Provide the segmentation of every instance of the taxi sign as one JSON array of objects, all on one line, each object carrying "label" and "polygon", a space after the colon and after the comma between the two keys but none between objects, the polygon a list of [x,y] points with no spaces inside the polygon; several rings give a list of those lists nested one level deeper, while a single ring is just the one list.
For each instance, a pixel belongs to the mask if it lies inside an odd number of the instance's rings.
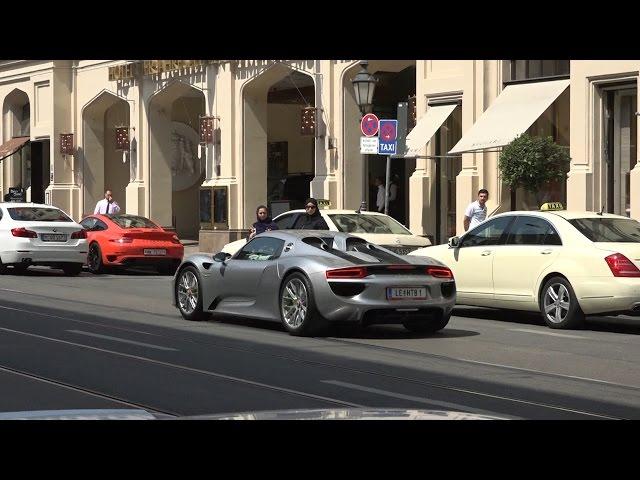
[{"label": "taxi sign", "polygon": [[544,203],[540,208],[541,211],[543,211],[564,210],[562,203],[558,202],[547,202],[549,203]]},{"label": "taxi sign", "polygon": [[331,201],[327,199],[317,199],[318,207],[321,209],[326,209],[331,207]]}]

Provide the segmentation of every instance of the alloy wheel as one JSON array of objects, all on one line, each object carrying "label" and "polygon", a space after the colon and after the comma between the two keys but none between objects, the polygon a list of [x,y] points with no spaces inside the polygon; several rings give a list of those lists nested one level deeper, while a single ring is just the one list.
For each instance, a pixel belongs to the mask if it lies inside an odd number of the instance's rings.
[{"label": "alloy wheel", "polygon": [[563,322],[567,317],[570,307],[570,296],[567,288],[562,283],[554,283],[548,287],[544,297],[544,313],[549,322],[556,324]]},{"label": "alloy wheel", "polygon": [[181,275],[178,284],[178,301],[180,309],[186,314],[189,315],[193,313],[197,307],[199,291],[198,279],[193,272],[189,270],[185,270]]},{"label": "alloy wheel", "polygon": [[308,307],[308,297],[307,290],[303,282],[298,278],[293,278],[285,285],[282,291],[282,299],[281,303],[282,315],[285,323],[291,328],[296,329],[302,325],[306,318]]},{"label": "alloy wheel", "polygon": [[97,246],[94,244],[90,247],[87,261],[89,268],[93,271],[97,271],[99,268],[100,258],[99,260],[100,253]]}]

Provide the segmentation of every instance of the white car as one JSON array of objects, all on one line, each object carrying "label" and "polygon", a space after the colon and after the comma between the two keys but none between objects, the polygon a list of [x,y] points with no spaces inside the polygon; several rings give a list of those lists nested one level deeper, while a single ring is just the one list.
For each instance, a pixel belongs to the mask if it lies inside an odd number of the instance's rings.
[{"label": "white car", "polygon": [[457,290],[457,304],[535,311],[540,311],[547,325],[552,328],[578,328],[586,315],[640,315],[640,223],[628,217],[590,212],[546,211],[515,211],[494,216],[460,237],[452,237],[447,244],[414,251],[409,255],[428,256],[444,263],[453,271]]},{"label": "white car", "polygon": [[5,272],[9,266],[16,272],[23,272],[31,265],[43,265],[62,269],[68,275],[79,275],[87,258],[87,235],[83,227],[71,219],[67,214],[56,207],[49,205],[30,203],[0,203],[0,273]]},{"label": "white car", "polygon": [[[320,213],[326,222],[330,231],[334,231],[353,234],[358,236],[369,242],[382,246],[398,254],[404,255],[419,248],[432,245],[428,238],[412,234],[407,228],[388,215],[376,212],[368,211],[357,212],[352,210],[321,209]],[[297,229],[301,215],[305,215],[305,210],[300,209],[286,212],[279,215],[273,219],[280,229]],[[246,239],[242,239],[230,243],[224,246],[222,251],[233,255],[246,243]]]}]

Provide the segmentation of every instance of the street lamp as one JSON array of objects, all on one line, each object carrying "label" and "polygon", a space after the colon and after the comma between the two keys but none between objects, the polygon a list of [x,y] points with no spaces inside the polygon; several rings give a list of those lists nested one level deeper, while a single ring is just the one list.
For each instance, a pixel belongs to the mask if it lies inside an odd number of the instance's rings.
[{"label": "street lamp", "polygon": [[[361,71],[357,73],[352,82],[354,89],[356,102],[360,110],[362,116],[372,111],[374,91],[377,81],[375,77],[367,71],[368,61],[364,60],[360,62]],[[359,210],[366,210],[366,195],[368,187],[367,180],[367,172],[366,155],[362,155],[363,172],[362,201]]]}]

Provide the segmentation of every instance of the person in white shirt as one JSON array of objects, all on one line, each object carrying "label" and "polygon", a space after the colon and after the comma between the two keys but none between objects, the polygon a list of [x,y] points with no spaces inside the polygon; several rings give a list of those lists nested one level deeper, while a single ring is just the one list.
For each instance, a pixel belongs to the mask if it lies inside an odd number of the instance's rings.
[{"label": "person in white shirt", "polygon": [[484,189],[480,189],[478,192],[478,200],[470,203],[465,212],[464,224],[465,232],[484,221],[487,215],[487,211],[486,202],[489,195],[488,190]]},{"label": "person in white shirt", "polygon": [[375,184],[377,187],[377,196],[376,203],[377,211],[383,213],[385,205],[385,187],[383,182],[380,177],[375,177]]},{"label": "person in white shirt", "polygon": [[105,198],[97,202],[96,206],[94,210],[94,214],[115,214],[119,212],[120,208],[117,202],[113,200],[112,193],[109,189],[105,193]]}]

